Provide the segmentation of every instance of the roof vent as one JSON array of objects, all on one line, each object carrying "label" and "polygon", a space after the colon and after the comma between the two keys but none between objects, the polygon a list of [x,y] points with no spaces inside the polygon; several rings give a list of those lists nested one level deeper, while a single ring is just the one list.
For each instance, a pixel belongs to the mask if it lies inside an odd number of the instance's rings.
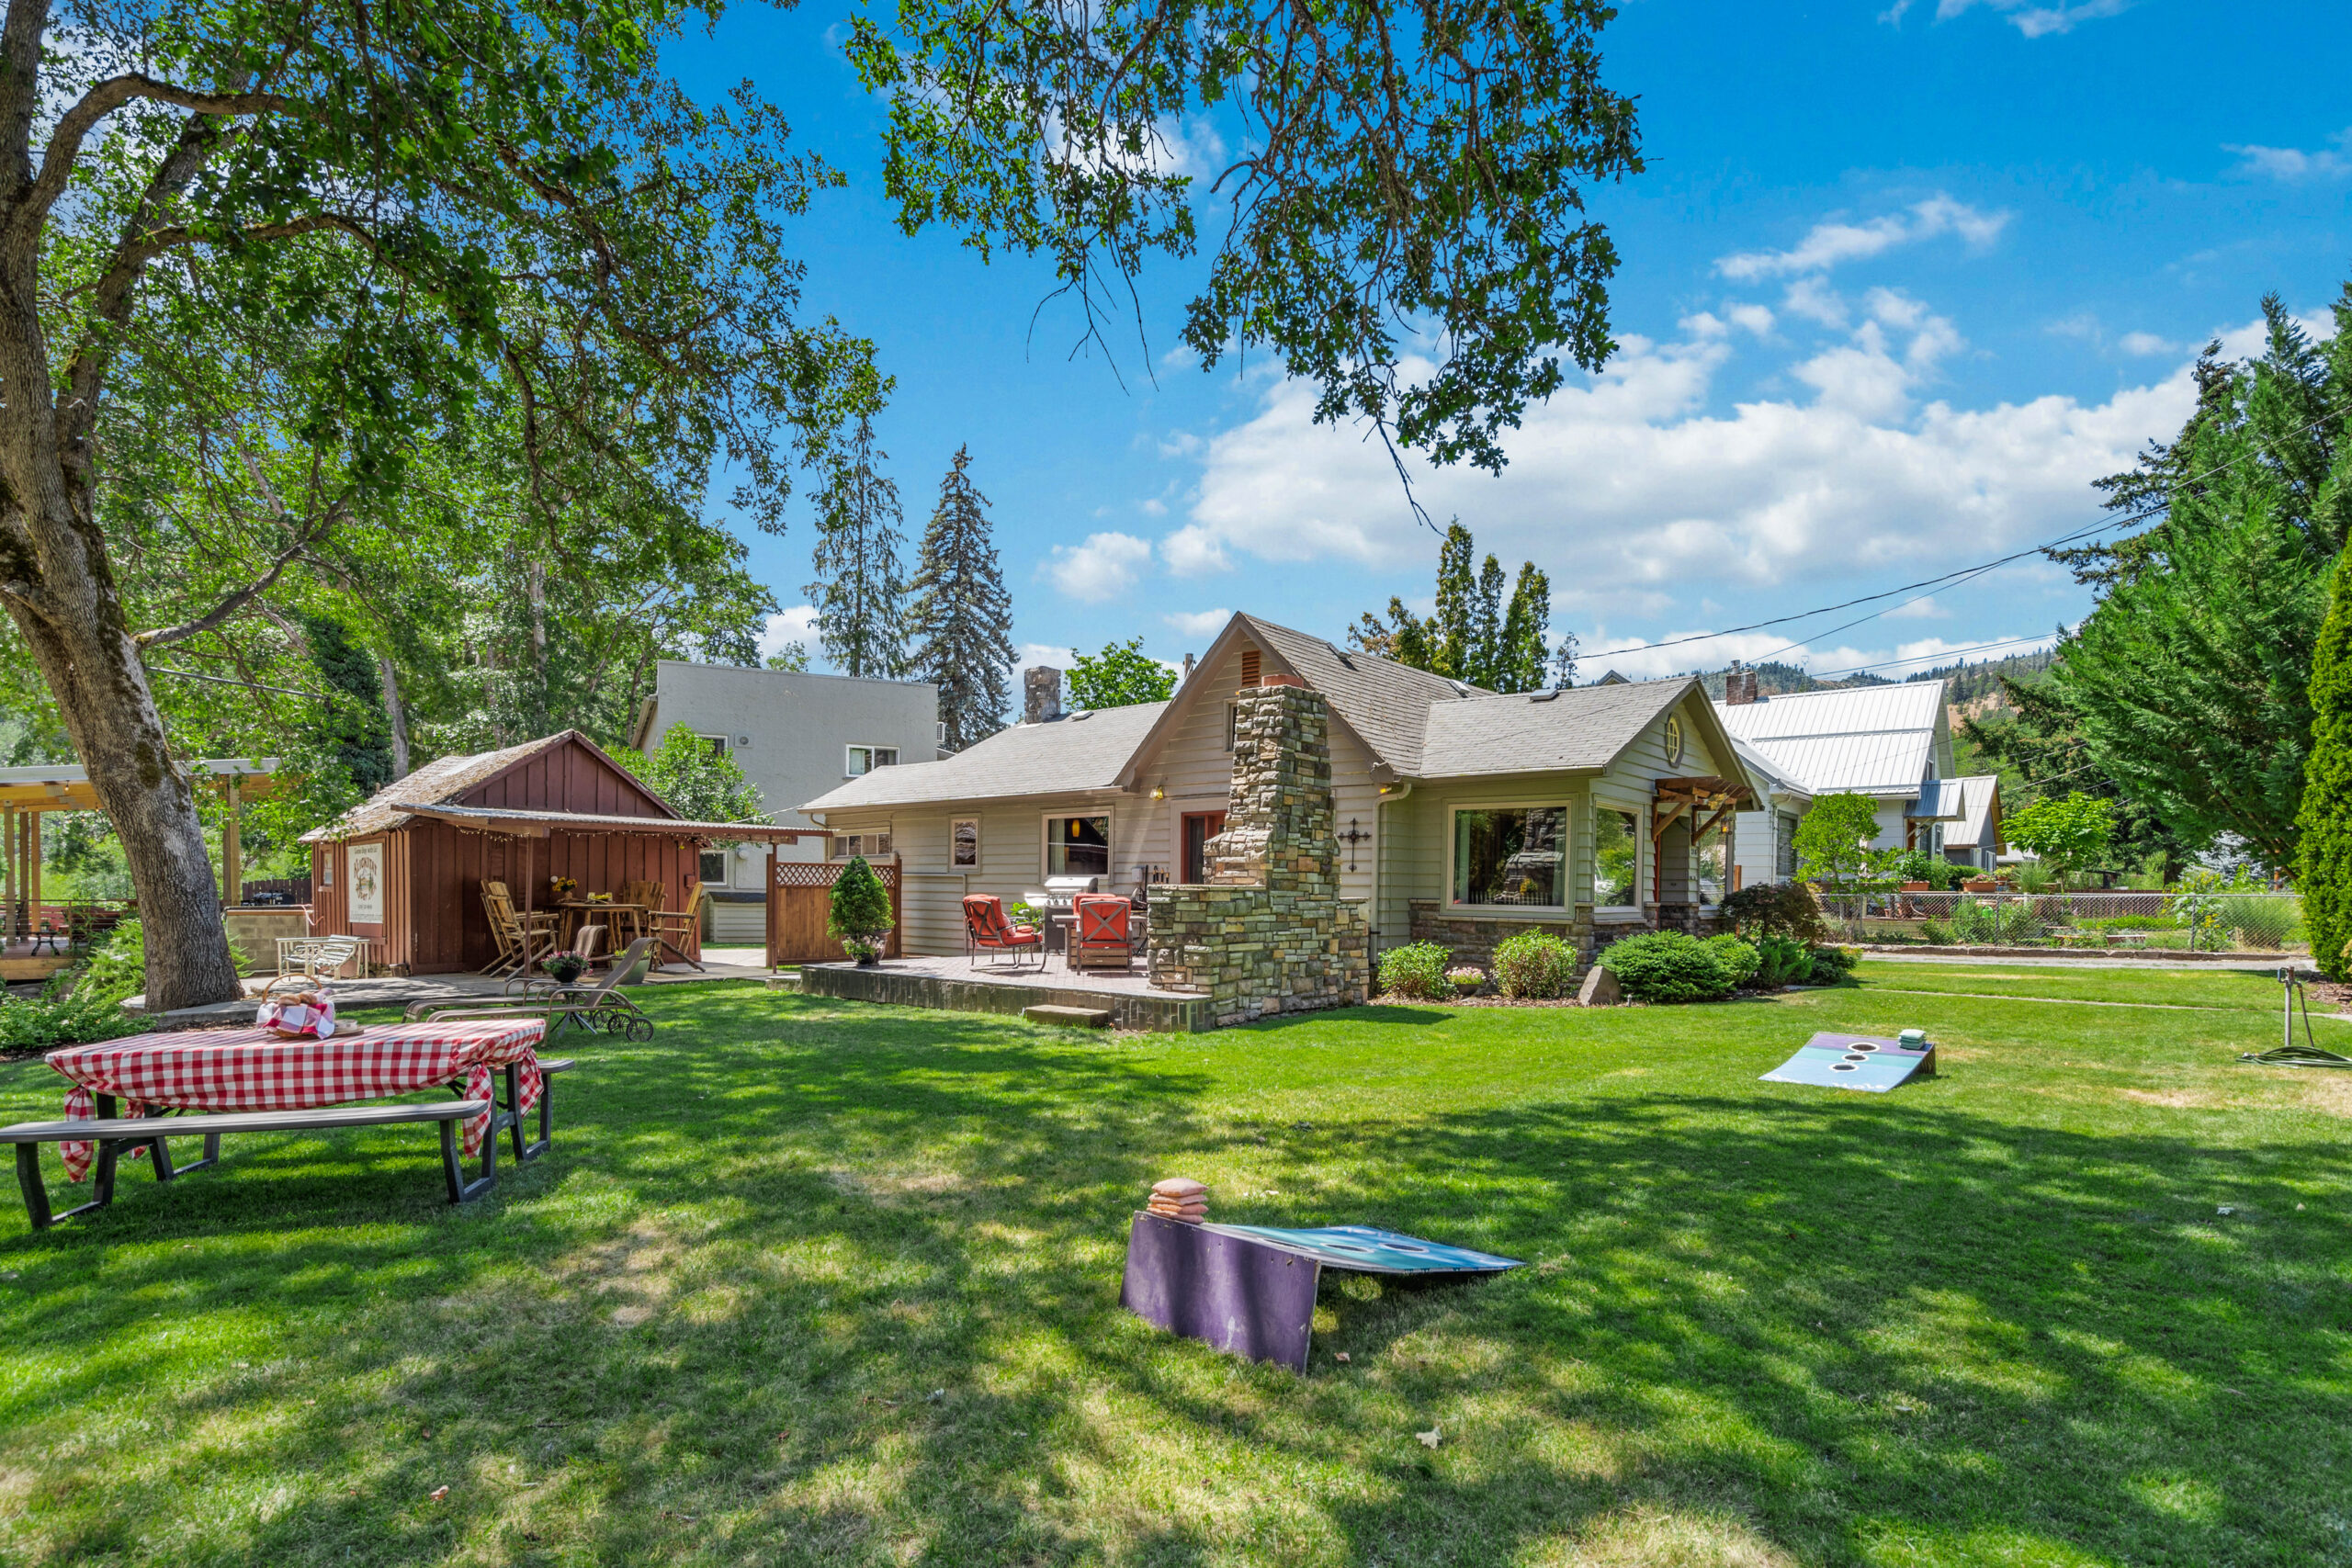
[{"label": "roof vent", "polygon": [[1341,650],[1337,646],[1327,642],[1327,648],[1336,660],[1345,668],[1352,671],[1356,668],[1349,655]]},{"label": "roof vent", "polygon": [[1557,689],[1545,689],[1529,694],[1529,700],[1532,703],[1547,703],[1555,700],[1561,694]]},{"label": "roof vent", "polygon": [[1066,722],[1076,722],[1082,721],[1091,716],[1094,710],[1077,710],[1066,716]]}]

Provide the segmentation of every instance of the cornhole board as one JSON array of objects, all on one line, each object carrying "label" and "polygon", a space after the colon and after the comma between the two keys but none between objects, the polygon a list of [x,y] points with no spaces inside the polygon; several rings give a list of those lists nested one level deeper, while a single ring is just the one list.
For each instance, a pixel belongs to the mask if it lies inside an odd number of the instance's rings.
[{"label": "cornhole board", "polygon": [[1896,1041],[1881,1037],[1819,1032],[1779,1067],[1761,1076],[1763,1080],[1884,1093],[1912,1078],[1936,1076],[1933,1043],[1919,1050],[1905,1048]]},{"label": "cornhole board", "polygon": [[1158,1326],[1246,1358],[1306,1371],[1315,1297],[1323,1267],[1386,1274],[1486,1274],[1522,1266],[1521,1261],[1360,1225],[1302,1229],[1187,1224],[1140,1211],[1133,1218],[1120,1304]]}]

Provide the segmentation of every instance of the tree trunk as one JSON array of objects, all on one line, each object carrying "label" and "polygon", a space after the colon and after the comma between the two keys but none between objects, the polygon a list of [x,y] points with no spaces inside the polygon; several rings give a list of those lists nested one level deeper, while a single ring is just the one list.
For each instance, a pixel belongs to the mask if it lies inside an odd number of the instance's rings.
[{"label": "tree trunk", "polygon": [[379,676],[383,698],[390,724],[393,782],[403,779],[411,773],[410,748],[405,712],[394,663],[389,655],[379,654]]}]

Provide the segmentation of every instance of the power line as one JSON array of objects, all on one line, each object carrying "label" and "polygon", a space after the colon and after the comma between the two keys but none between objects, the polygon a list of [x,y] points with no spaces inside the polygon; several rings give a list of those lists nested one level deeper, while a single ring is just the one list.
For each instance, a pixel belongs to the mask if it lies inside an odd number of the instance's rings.
[{"label": "power line", "polygon": [[334,699],[326,694],[272,685],[259,682],[212,676],[167,665],[150,664],[145,667],[153,671],[206,682],[299,696],[331,703]]}]

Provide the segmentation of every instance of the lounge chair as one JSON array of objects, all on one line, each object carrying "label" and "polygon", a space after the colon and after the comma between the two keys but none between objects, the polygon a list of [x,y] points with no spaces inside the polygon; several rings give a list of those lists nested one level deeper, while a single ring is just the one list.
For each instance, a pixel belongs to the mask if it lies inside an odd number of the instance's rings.
[{"label": "lounge chair", "polygon": [[596,981],[562,983],[545,976],[532,977],[523,997],[509,1000],[438,1004],[424,1000],[410,1004],[404,1015],[407,1020],[432,1021],[523,1016],[548,1017],[549,1036],[567,1022],[584,1029],[597,1029],[640,1043],[652,1039],[653,1021],[620,987],[622,980],[654,945],[656,938],[640,937],[616,957],[608,971]]},{"label": "lounge chair", "polygon": [[[1010,955],[1013,970],[1022,967],[1023,951],[1035,951],[1040,970],[1045,966],[1043,935],[1035,927],[1012,925],[1006,916],[1001,898],[991,895],[968,895],[964,897],[967,958],[978,968],[978,954],[984,953]],[[990,967],[1003,966],[992,960]]]}]

